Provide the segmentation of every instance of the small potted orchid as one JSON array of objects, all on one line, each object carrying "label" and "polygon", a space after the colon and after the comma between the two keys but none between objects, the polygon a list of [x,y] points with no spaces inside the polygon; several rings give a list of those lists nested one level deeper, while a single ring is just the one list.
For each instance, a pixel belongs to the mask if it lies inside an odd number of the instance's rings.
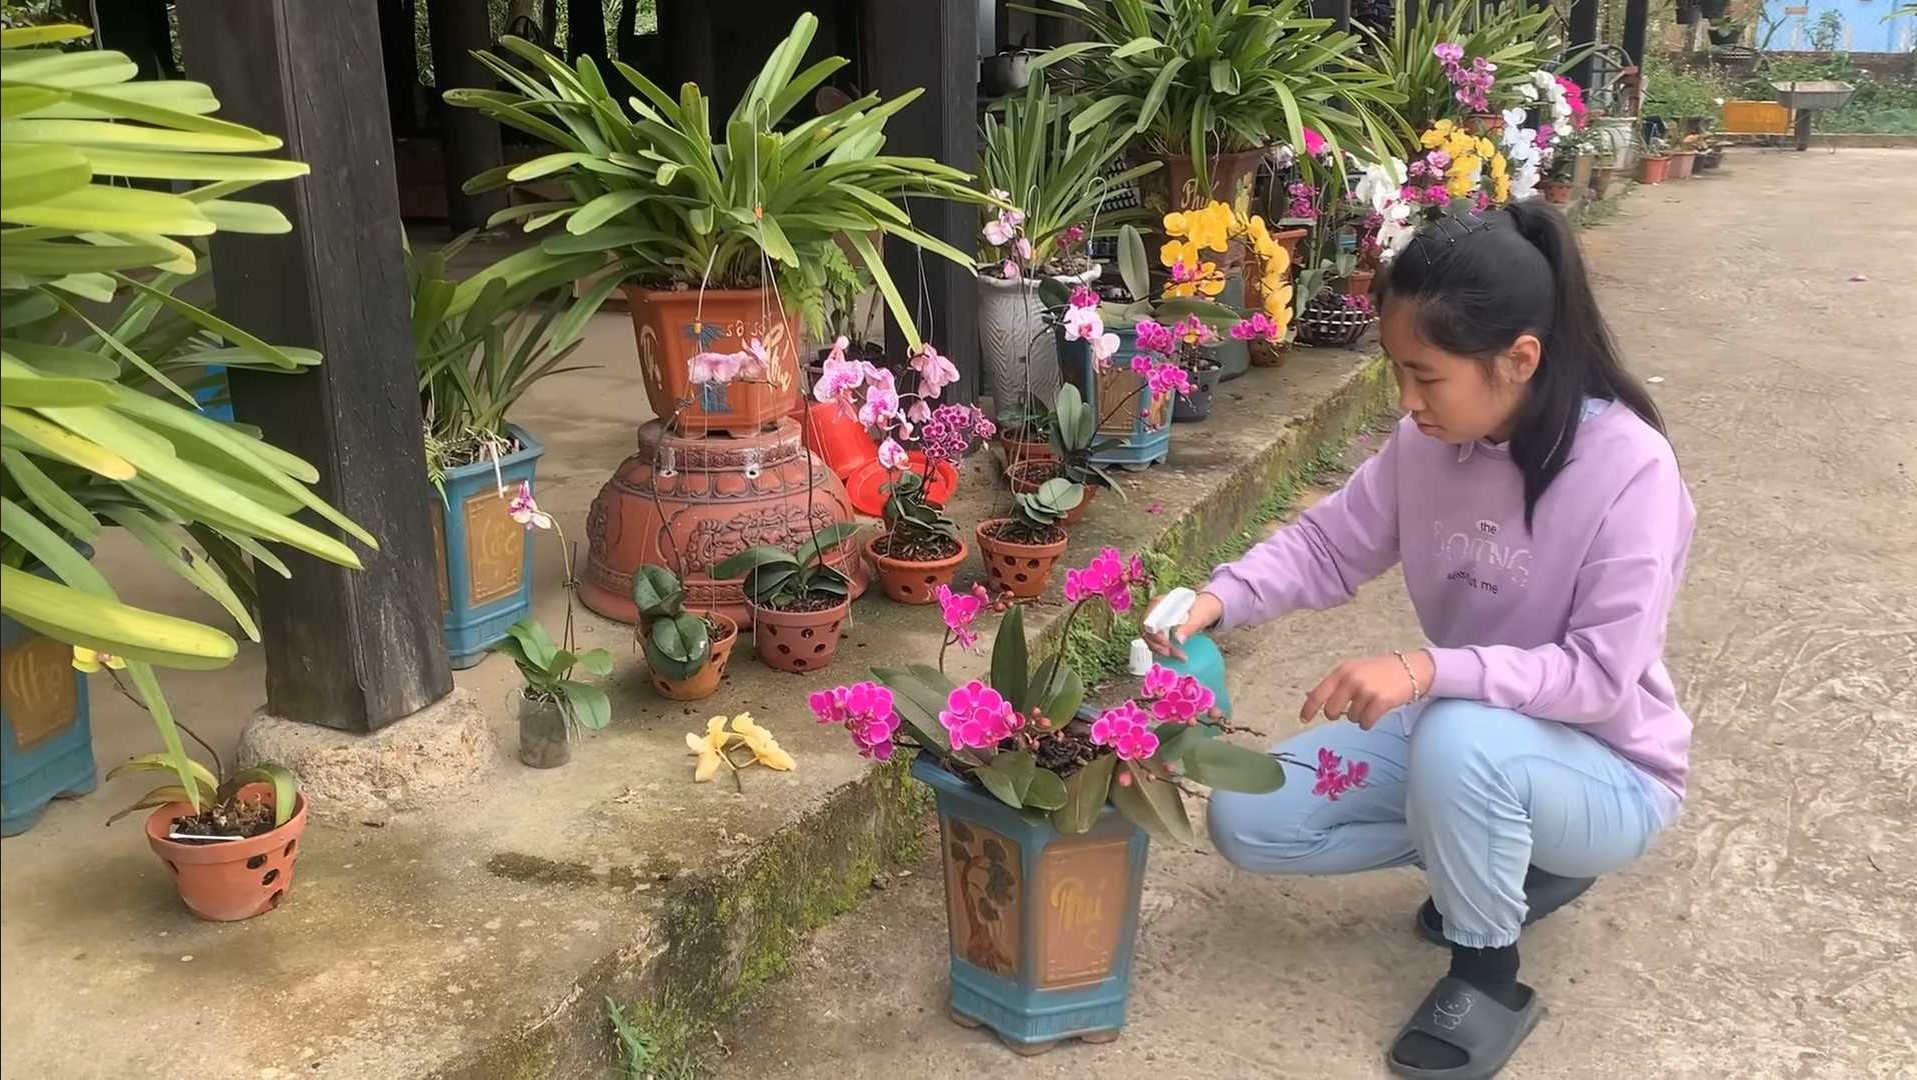
[{"label": "small potted orchid", "polygon": [[[1173,408],[1173,422],[1199,422],[1209,417],[1213,394],[1224,371],[1208,349],[1219,337],[1205,322],[1194,315],[1168,327],[1143,319],[1136,328],[1139,348],[1144,351],[1169,355],[1186,375],[1189,389],[1178,393]],[[1233,339],[1241,341],[1248,340],[1255,321],[1245,320],[1233,327]],[[1269,320],[1261,313],[1253,318],[1266,320],[1263,325],[1269,329]]]},{"label": "small potted orchid", "polygon": [[911,465],[895,470],[885,488],[884,531],[868,540],[865,551],[877,569],[881,586],[889,597],[903,604],[932,604],[937,588],[948,585],[970,551],[954,523],[930,497],[932,469],[956,464],[968,453],[975,439],[991,438],[996,426],[973,405],[945,404],[930,412],[914,433],[921,446],[921,466],[915,471]]},{"label": "small potted orchid", "polygon": [[[993,601],[983,589],[939,593],[947,646],[973,647],[979,639],[974,623],[986,610],[1005,609],[984,677],[959,681],[945,674],[943,648],[937,665],[871,669],[871,680],[812,695],[809,704],[820,723],[845,726],[862,756],[887,761],[898,747],[918,751],[911,772],[936,792],[950,913],[952,1014],[960,1024],[989,1026],[1018,1049],[1066,1037],[1110,1038],[1123,1024],[1149,838],[1196,844],[1183,799],[1203,796],[1198,787],[1268,793],[1284,784],[1286,762],[1215,736],[1235,730],[1216,708],[1216,690],[1163,666],[1153,668],[1133,694],[1107,708],[1086,707],[1084,683],[1059,653],[1033,660],[1020,606]],[[1109,548],[1067,576],[1067,630],[1090,604],[1129,612],[1149,585],[1142,560]],[[1068,1000],[1072,1021],[1061,1030],[1055,1022]]]},{"label": "small potted orchid", "polygon": [[1055,479],[1063,479],[1080,489],[1081,498],[1059,523],[1068,528],[1081,520],[1100,487],[1108,487],[1123,494],[1121,488],[1096,460],[1097,455],[1118,444],[1116,439],[1098,437],[1099,420],[1076,386],[1066,383],[1057,392],[1051,414],[1049,454],[1016,463],[1006,472],[1014,495],[1033,494]]}]

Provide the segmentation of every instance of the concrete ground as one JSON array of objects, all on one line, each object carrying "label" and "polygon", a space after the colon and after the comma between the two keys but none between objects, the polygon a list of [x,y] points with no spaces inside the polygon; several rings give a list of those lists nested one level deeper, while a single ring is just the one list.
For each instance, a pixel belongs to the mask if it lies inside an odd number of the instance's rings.
[{"label": "concrete ground", "polygon": [[[1687,812],[1647,856],[1525,936],[1524,973],[1552,1010],[1504,1075],[1536,1078],[1917,1077],[1917,659],[1917,392],[1912,391],[1910,342],[1917,337],[1917,153],[1847,150],[1835,155],[1736,151],[1717,175],[1633,193],[1616,219],[1584,234],[1606,312],[1636,371],[1651,379],[1699,510],[1699,528],[1666,657],[1697,726]],[[946,1019],[946,942],[937,864],[927,858],[819,935],[790,978],[715,1039],[716,1075],[739,1078],[1050,1077],[1367,1077],[1384,1075],[1380,1050],[1446,963],[1408,929],[1425,889],[1415,870],[1339,878],[1265,879],[1235,871],[1211,852],[1153,849],[1129,1027],[1112,1045],[1068,1045],[1028,1060]],[[1237,720],[1283,732],[1304,694],[1336,661],[1421,640],[1396,576],[1371,584],[1351,606],[1228,636]]]},{"label": "concrete ground", "polygon": [[[86,798],[53,804],[38,826],[0,846],[0,1075],[28,1080],[84,1080],[172,1074],[188,1048],[201,1076],[364,1080],[441,1076],[475,1079],[614,1076],[613,1044],[601,994],[628,1004],[666,989],[760,977],[784,958],[784,941],[762,953],[754,930],[697,936],[684,923],[714,905],[724,909],[771,837],[812,829],[870,769],[840,731],[819,728],[802,707],[802,694],[873,665],[927,661],[938,651],[937,615],[887,602],[875,594],[857,606],[837,666],[814,678],[777,675],[741,653],[717,697],[691,706],[662,702],[648,688],[627,627],[580,611],[580,643],[612,650],[613,726],[587,737],[565,769],[529,770],[514,757],[513,664],[498,655],[457,677],[489,711],[500,745],[466,798],[374,820],[314,820],[301,844],[296,883],[280,910],[241,924],[207,924],[187,915],[134,817],[108,829],[103,821],[156,783],[152,776],[121,778]],[[1075,563],[1103,543],[1138,550],[1220,495],[1254,460],[1305,437],[1298,419],[1337,399],[1366,361],[1355,353],[1319,349],[1228,386],[1217,408],[1237,421],[1181,430],[1171,462],[1133,479],[1130,504],[1107,496],[1073,534]],[[577,360],[600,367],[548,380],[529,395],[515,418],[546,441],[538,498],[583,550],[586,506],[650,417],[634,370],[632,329],[624,313],[598,314]],[[260,650],[246,646],[227,670],[163,675],[174,713],[230,759],[241,728],[263,701]],[[774,731],[800,764],[791,775],[753,770],[739,794],[727,783],[694,784],[683,737],[714,713],[749,711]],[[97,558],[130,602],[222,623],[223,613],[117,536],[107,536]],[[92,723],[100,768],[158,748],[150,720],[96,675]],[[794,866],[793,894],[874,855],[872,837],[855,831],[850,851],[829,833]],[[977,522],[1009,498],[982,454],[971,460],[953,514]],[[538,544],[534,613],[556,630],[564,609],[558,544]],[[689,939],[743,952],[701,958]],[[1050,604],[1029,619],[1042,626],[1060,609]],[[714,974],[682,971],[703,958]]]}]

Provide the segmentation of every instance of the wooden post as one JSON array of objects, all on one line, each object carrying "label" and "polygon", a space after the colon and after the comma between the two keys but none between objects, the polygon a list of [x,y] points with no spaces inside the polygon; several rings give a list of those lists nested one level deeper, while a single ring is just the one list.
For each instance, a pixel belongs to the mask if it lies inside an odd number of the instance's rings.
[{"label": "wooden post", "polygon": [[1630,63],[1641,70],[1644,63],[1648,15],[1648,0],[1626,0],[1625,18],[1622,36],[1622,47],[1630,58]]},{"label": "wooden post", "polygon": [[278,717],[357,732],[374,731],[439,700],[453,689],[437,597],[435,540],[427,502],[421,412],[410,340],[409,305],[375,0],[180,0],[179,23],[189,76],[211,84],[226,117],[285,138],[284,155],[310,164],[310,176],[249,191],[246,197],[273,203],[293,222],[293,232],[280,236],[221,234],[211,239],[219,312],[270,341],[319,349],[325,359],[318,369],[293,376],[231,371],[231,389],[237,417],[262,428],[267,439],[318,467],[318,493],[378,537],[380,551],[360,550],[365,569],[354,571],[282,550],[293,577],[258,574],[268,711]]},{"label": "wooden post", "polygon": [[504,163],[500,124],[475,109],[451,107],[443,100],[445,91],[462,88],[491,88],[496,80],[472,52],[491,48],[493,42],[486,0],[427,0],[435,83],[434,109],[438,119],[441,156],[444,170],[449,224],[455,232],[484,227],[492,214],[507,207],[509,197],[505,188],[472,196],[461,190],[466,180]]},{"label": "wooden post", "polygon": [[[974,0],[927,0],[908,4],[890,0],[864,0],[870,46],[868,58],[877,91],[888,99],[922,85],[926,92],[887,124],[887,152],[929,157],[970,170],[977,159],[978,3]],[[945,259],[888,236],[886,245],[887,267],[913,312],[921,337],[934,343],[958,368],[961,380],[947,391],[947,400],[970,403],[979,396],[981,371],[977,329],[977,284],[973,273]],[[908,203],[915,226],[963,251],[976,250],[981,219],[977,207],[924,196]],[[887,348],[891,355],[903,357],[906,347],[902,331],[888,319]]]},{"label": "wooden post", "polygon": [[[1569,21],[1569,48],[1573,51],[1598,44],[1598,16],[1601,0],[1572,0]],[[1586,91],[1598,89],[1594,85],[1594,54],[1586,54],[1572,69],[1571,78]]]},{"label": "wooden post", "polygon": [[1312,0],[1309,6],[1312,17],[1333,20],[1334,29],[1342,31],[1349,29],[1351,18],[1351,0]]}]

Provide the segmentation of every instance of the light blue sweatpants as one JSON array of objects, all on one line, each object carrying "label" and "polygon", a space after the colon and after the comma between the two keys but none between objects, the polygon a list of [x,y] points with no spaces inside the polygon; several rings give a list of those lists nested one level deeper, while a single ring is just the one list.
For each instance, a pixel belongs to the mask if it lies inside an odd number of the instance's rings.
[{"label": "light blue sweatpants", "polygon": [[1343,721],[1307,730],[1273,748],[1315,766],[1320,747],[1371,766],[1366,786],[1342,794],[1335,802],[1314,794],[1311,774],[1289,767],[1285,787],[1265,795],[1214,791],[1208,810],[1209,833],[1220,854],[1239,867],[1261,873],[1335,874],[1406,865],[1423,866],[1449,941],[1471,947],[1495,947],[1516,943],[1526,911],[1523,882],[1529,864],[1560,876],[1590,877],[1618,869],[1646,851],[1658,831],[1676,819],[1680,803],[1674,793],[1601,742],[1575,728],[1474,702],[1441,698],[1387,715],[1370,732]]}]

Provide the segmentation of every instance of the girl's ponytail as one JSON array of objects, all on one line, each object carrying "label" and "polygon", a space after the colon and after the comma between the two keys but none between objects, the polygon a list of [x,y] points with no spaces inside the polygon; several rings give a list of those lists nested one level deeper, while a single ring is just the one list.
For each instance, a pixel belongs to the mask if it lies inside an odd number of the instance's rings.
[{"label": "girl's ponytail", "polygon": [[1642,385],[1625,371],[1600,313],[1571,230],[1561,213],[1542,200],[1526,200],[1484,215],[1440,220],[1424,227],[1375,286],[1380,306],[1406,302],[1416,305],[1419,334],[1440,349],[1490,362],[1509,349],[1520,334],[1533,333],[1543,344],[1541,361],[1530,381],[1510,443],[1511,456],[1524,478],[1526,527],[1530,528],[1537,501],[1570,459],[1587,397],[1620,402],[1662,433],[1661,416]]}]

